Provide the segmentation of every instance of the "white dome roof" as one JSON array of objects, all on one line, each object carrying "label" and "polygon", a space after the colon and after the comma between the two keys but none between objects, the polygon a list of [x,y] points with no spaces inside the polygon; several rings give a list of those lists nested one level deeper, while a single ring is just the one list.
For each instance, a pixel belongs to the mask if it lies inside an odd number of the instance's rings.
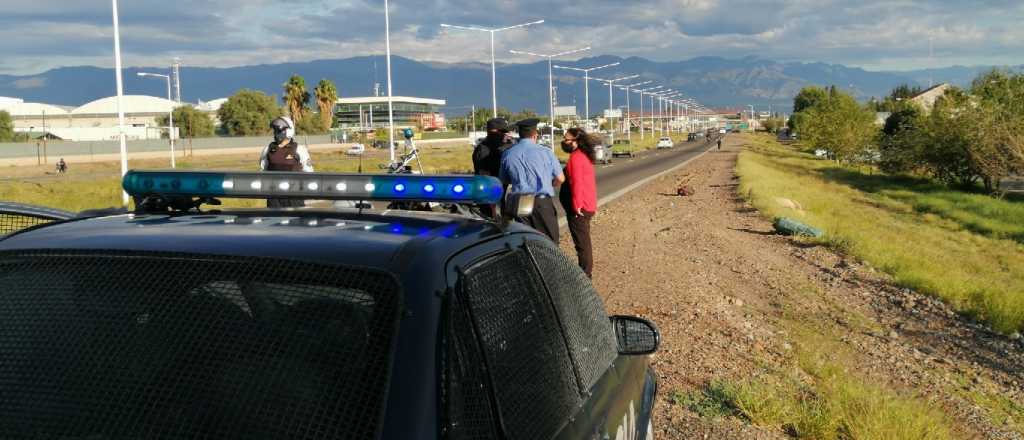
[{"label": "white dome roof", "polygon": [[41,116],[44,114],[47,116],[64,116],[68,115],[68,111],[63,108],[48,104],[38,103],[30,103],[23,102],[19,103],[0,103],[0,110],[7,111],[12,117],[25,116]]},{"label": "white dome roof", "polygon": [[[156,97],[140,95],[125,95],[122,99],[122,104],[124,113],[129,114],[152,113],[167,113],[180,105],[173,101]],[[72,115],[95,114],[117,114],[117,96],[99,99],[83,105],[71,111]]]}]

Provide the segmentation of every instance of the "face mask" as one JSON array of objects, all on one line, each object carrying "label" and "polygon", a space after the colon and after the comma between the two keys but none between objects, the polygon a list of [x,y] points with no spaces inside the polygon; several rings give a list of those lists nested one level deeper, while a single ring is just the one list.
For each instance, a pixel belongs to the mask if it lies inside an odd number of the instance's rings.
[{"label": "face mask", "polygon": [[569,153],[573,152],[575,148],[574,148],[573,144],[566,141],[561,142],[561,147],[564,152]]},{"label": "face mask", "polygon": [[287,132],[285,131],[275,131],[274,136],[275,143],[279,144],[287,139],[288,139]]}]

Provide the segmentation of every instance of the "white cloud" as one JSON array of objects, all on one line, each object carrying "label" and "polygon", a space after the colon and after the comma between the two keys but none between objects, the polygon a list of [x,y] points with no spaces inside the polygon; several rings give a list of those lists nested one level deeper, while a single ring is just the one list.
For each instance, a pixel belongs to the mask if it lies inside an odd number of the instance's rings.
[{"label": "white cloud", "polygon": [[[927,57],[928,36],[933,38],[937,65],[1019,63],[1024,53],[1024,36],[1019,23],[1024,17],[1024,3],[1014,0],[982,0],[970,3],[950,0],[867,0],[857,3],[829,0],[649,0],[629,3],[607,0],[589,0],[584,3],[541,0],[502,1],[430,0],[414,2],[399,0],[392,2],[393,52],[413,59],[454,62],[490,60],[486,34],[440,31],[440,22],[494,26],[546,18],[545,25],[499,34],[496,47],[504,55],[510,47],[541,51],[592,45],[595,55],[641,56],[664,61],[703,55],[743,56],[753,55],[784,60],[820,61],[881,68],[913,68]],[[189,65],[226,66],[358,56],[383,53],[383,2],[367,0],[178,0],[139,0],[122,3],[122,34],[126,65],[165,65],[174,56],[182,56]],[[29,74],[57,66],[82,64],[108,66],[112,63],[109,6],[68,0],[37,0],[9,5],[0,19],[0,41],[6,42],[0,54],[0,73]],[[501,56],[514,63],[520,58]]]}]

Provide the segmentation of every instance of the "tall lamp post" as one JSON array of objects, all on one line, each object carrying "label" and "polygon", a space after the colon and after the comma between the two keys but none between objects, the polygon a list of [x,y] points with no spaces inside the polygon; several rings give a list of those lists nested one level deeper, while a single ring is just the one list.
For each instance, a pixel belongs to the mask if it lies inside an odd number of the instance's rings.
[{"label": "tall lamp post", "polygon": [[[176,167],[175,149],[173,116],[174,106],[172,105],[168,115],[169,117],[169,133],[170,145],[171,159],[170,161],[172,169]],[[167,84],[168,101],[172,101],[171,86],[171,76],[169,75],[139,72],[137,75],[140,77],[145,77],[162,78],[166,80]]]},{"label": "tall lamp post", "polygon": [[[658,86],[639,90],[636,91],[640,94],[640,128],[641,140],[645,140],[645,133],[643,116],[644,102],[644,94],[656,91],[664,88],[664,86]],[[653,133],[653,107],[652,105],[652,135]]]},{"label": "tall lamp post", "polygon": [[598,81],[608,84],[609,96],[608,118],[610,142],[614,146],[614,133],[613,118],[612,114],[614,110],[613,93],[614,84],[621,81],[633,79],[639,77],[639,75],[632,75],[630,76],[613,79],[605,79],[593,78]]},{"label": "tall lamp post", "polygon": [[553,58],[590,50],[592,48],[588,47],[566,51],[554,54],[539,54],[530,52],[511,50],[510,52],[514,54],[524,55],[547,58],[549,67],[549,85],[548,89],[549,93],[549,101],[550,127],[552,139],[551,145],[552,151],[554,148],[554,128],[555,124],[554,105],[553,68]]},{"label": "tall lamp post", "polygon": [[631,141],[631,122],[630,97],[630,93],[633,88],[644,85],[652,83],[654,81],[646,81],[640,83],[628,84],[624,86],[620,86],[621,89],[625,90],[627,104],[626,109],[627,116],[626,119],[625,129],[627,136],[627,140]]},{"label": "tall lamp post", "polygon": [[620,62],[588,68],[583,68],[560,66],[554,66],[554,68],[559,69],[578,71],[584,72],[585,86],[585,116],[588,122],[590,118],[589,109],[589,73],[593,71],[616,66],[620,65]]},{"label": "tall lamp post", "polygon": [[490,34],[491,59],[492,71],[492,97],[493,117],[497,117],[496,82],[496,69],[494,45],[494,39],[495,33],[524,27],[532,25],[545,23],[543,19],[537,21],[500,28],[485,28],[478,26],[461,26],[445,24],[439,25],[444,28],[463,30],[486,32]]},{"label": "tall lamp post", "polygon": [[[122,179],[127,172],[127,162],[126,139],[124,128],[124,113],[122,103],[123,91],[122,70],[119,27],[118,4],[117,0],[112,0],[112,11],[113,17],[114,39],[115,73],[117,94],[116,104],[118,115],[118,121],[121,163],[121,169]],[[126,191],[122,190],[123,205],[127,206],[129,202],[129,197]]]},{"label": "tall lamp post", "polygon": [[392,76],[391,61],[390,34],[389,1],[385,0],[385,27],[386,49],[387,90],[387,94],[389,127],[389,147],[390,163],[395,161],[394,123],[393,112],[393,99]]}]

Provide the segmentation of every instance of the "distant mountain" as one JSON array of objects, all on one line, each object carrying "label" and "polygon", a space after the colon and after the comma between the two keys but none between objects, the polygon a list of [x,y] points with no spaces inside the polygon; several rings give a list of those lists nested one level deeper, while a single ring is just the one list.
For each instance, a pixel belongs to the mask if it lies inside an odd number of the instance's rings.
[{"label": "distant mountain", "polygon": [[[641,78],[679,90],[709,106],[744,106],[752,104],[763,110],[769,105],[787,112],[794,96],[803,86],[834,84],[852,92],[860,99],[885,95],[895,86],[904,83],[927,85],[928,78],[964,85],[987,67],[954,67],[932,71],[876,72],[834,64],[781,62],[755,57],[736,59],[700,57],[678,62],[658,62],[636,57],[599,56],[563,64],[584,66],[621,62],[619,67],[593,73],[601,77],[640,74]],[[311,88],[319,79],[328,78],[337,84],[341,96],[371,96],[374,82],[384,83],[385,73],[383,56],[226,68],[183,67],[182,72],[182,99],[191,102],[225,97],[244,87],[279,95],[283,84],[292,73],[304,76]],[[488,107],[490,103],[490,65],[482,63],[453,63],[422,62],[400,57],[393,57],[394,94],[447,99],[450,113],[460,113],[472,105]],[[18,97],[29,101],[74,106],[115,94],[113,69],[90,67],[65,67],[30,76],[0,75],[0,96]],[[497,71],[499,105],[514,110],[527,108],[546,114],[547,62],[529,64],[501,64]],[[582,113],[584,104],[583,78],[571,72],[558,70],[556,82],[559,105],[576,105]],[[125,93],[165,96],[166,86],[162,81],[136,76],[141,71],[162,71],[156,68],[129,68],[124,71]],[[607,87],[597,82],[591,82],[591,113],[597,113],[608,106]],[[620,91],[615,98],[616,106],[624,104],[624,97]],[[631,100],[635,107],[637,95],[632,95]]]}]

